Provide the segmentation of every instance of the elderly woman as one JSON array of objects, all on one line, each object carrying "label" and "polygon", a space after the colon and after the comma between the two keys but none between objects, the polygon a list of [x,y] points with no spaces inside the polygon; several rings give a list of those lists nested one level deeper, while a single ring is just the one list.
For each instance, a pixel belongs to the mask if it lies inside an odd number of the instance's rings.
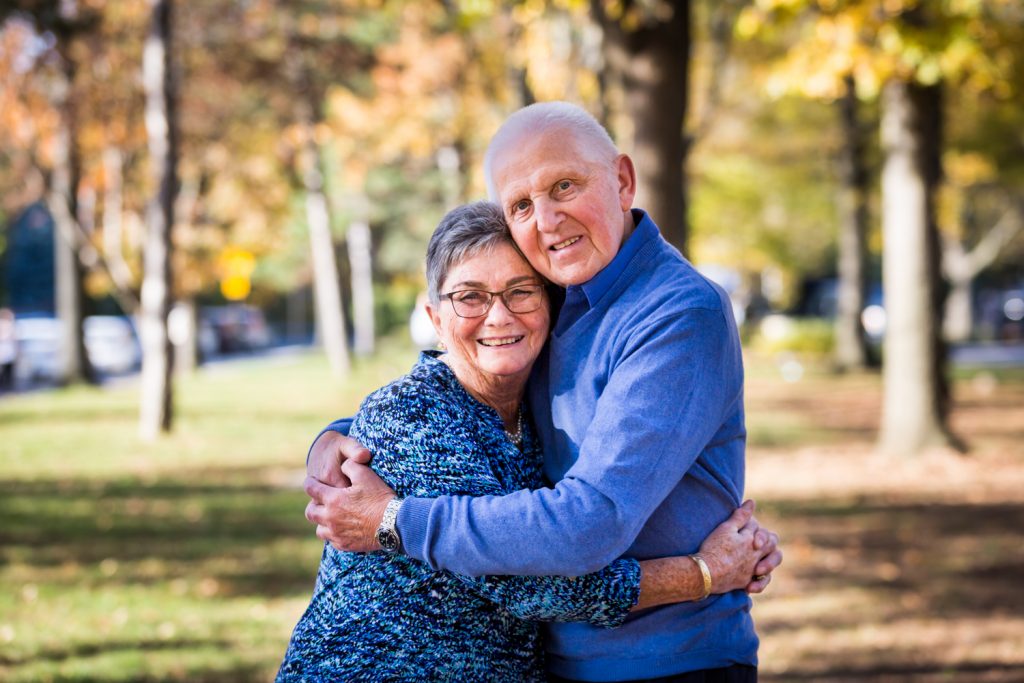
[{"label": "elderly woman", "polygon": [[[608,627],[621,625],[631,610],[704,597],[745,587],[761,554],[754,546],[752,530],[744,527],[750,511],[745,506],[703,542],[700,555],[641,561],[622,558],[599,572],[579,577],[470,577],[431,570],[426,564],[399,554],[342,552],[326,544],[311,603],[294,631],[277,680],[364,680],[543,681],[544,669],[539,620],[584,621]],[[549,332],[550,310],[544,282],[514,247],[499,207],[483,202],[457,208],[444,218],[431,239],[427,255],[428,311],[445,352],[424,351],[410,373],[375,392],[363,402],[350,433],[375,453],[373,468],[401,496],[500,495],[543,486],[541,453],[523,399],[526,381]],[[713,565],[714,586],[710,585],[706,564]]]}]

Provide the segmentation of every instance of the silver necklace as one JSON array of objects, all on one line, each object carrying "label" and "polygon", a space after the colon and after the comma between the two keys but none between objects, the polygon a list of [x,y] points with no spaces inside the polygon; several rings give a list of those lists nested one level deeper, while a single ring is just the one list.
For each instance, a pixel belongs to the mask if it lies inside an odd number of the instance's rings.
[{"label": "silver necklace", "polygon": [[504,432],[509,439],[517,448],[521,447],[523,440],[523,412],[520,405],[518,412],[517,421],[517,426],[515,432],[511,432],[507,429],[502,428]]}]

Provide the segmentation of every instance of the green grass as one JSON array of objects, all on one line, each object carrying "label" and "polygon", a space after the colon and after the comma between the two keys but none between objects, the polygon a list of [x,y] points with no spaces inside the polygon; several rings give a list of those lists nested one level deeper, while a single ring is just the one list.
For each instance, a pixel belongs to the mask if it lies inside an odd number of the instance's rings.
[{"label": "green grass", "polygon": [[[365,393],[408,370],[416,354],[406,346],[391,342],[374,358],[357,364],[348,382],[333,381],[323,358],[315,354],[226,365],[204,370],[177,383],[175,432],[154,444],[142,443],[137,436],[137,389],[133,386],[102,389],[79,387],[0,400],[0,681],[254,681],[272,679],[292,628],[309,599],[321,548],[303,514],[306,498],[300,487],[305,452],[313,435],[332,417],[352,414]],[[940,499],[944,507],[928,504],[930,492],[909,492],[905,502],[852,495],[849,500],[762,498],[762,511],[787,540],[784,574],[758,607],[767,679],[787,680],[790,672],[812,673],[826,660],[835,671],[857,670],[859,653],[832,656],[849,641],[846,598],[860,605],[905,607],[889,592],[894,556],[914,583],[924,605],[971,602],[954,588],[971,585],[971,595],[985,598],[976,612],[1019,603],[1019,557],[1011,530],[1019,527],[1022,507],[1014,501],[988,508],[966,501]],[[878,374],[836,377],[806,358],[800,380],[785,382],[776,357],[748,358],[747,397],[750,446],[787,454],[810,446],[861,443],[865,458],[874,439],[872,418],[881,388]],[[990,399],[971,392],[970,411],[1001,411],[1019,401],[1022,376],[1000,372]],[[939,565],[947,557],[983,560],[989,572],[980,592],[971,578]],[[1019,449],[1020,439],[997,418],[975,422],[999,441],[990,453]],[[936,642],[929,660],[942,664],[952,638]],[[854,625],[880,629],[885,625],[858,611]],[[823,452],[821,476],[827,480],[838,456]],[[798,625],[811,633],[796,647],[790,630]],[[880,652],[897,664],[911,659],[894,649]],[[946,618],[912,606],[930,624]],[[946,552],[951,537],[969,553]],[[771,473],[785,480],[790,470],[782,464]],[[1004,467],[1020,467],[1011,457]]]},{"label": "green grass", "polygon": [[0,681],[162,680],[213,681],[271,680],[293,626],[309,597],[321,547],[302,513],[306,500],[301,488],[304,454],[312,437],[330,418],[353,413],[364,394],[408,369],[415,355],[408,347],[390,343],[374,359],[357,365],[347,383],[333,381],[322,357],[313,355],[231,364],[206,370],[177,383],[175,431],[155,444],[145,444],[137,436],[136,387],[105,389],[81,387],[0,400]]}]

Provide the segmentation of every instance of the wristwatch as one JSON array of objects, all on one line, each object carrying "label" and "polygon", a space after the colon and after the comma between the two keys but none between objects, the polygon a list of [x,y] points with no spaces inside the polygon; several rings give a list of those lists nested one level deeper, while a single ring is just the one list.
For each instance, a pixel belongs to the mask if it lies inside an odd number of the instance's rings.
[{"label": "wristwatch", "polygon": [[388,504],[385,509],[381,523],[376,532],[376,540],[383,550],[389,553],[397,553],[402,545],[396,528],[397,516],[403,500],[395,496]]}]

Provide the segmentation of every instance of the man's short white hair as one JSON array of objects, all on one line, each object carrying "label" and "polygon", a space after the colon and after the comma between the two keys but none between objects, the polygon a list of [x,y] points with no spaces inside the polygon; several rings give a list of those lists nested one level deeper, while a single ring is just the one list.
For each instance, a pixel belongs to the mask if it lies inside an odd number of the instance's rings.
[{"label": "man's short white hair", "polygon": [[499,199],[492,172],[495,157],[499,151],[525,135],[537,136],[551,129],[562,130],[572,134],[580,144],[581,150],[600,158],[606,158],[610,163],[620,153],[605,128],[589,113],[579,106],[563,101],[553,101],[532,104],[519,110],[508,117],[491,139],[484,157],[484,170],[488,193],[491,200],[495,201]]}]

